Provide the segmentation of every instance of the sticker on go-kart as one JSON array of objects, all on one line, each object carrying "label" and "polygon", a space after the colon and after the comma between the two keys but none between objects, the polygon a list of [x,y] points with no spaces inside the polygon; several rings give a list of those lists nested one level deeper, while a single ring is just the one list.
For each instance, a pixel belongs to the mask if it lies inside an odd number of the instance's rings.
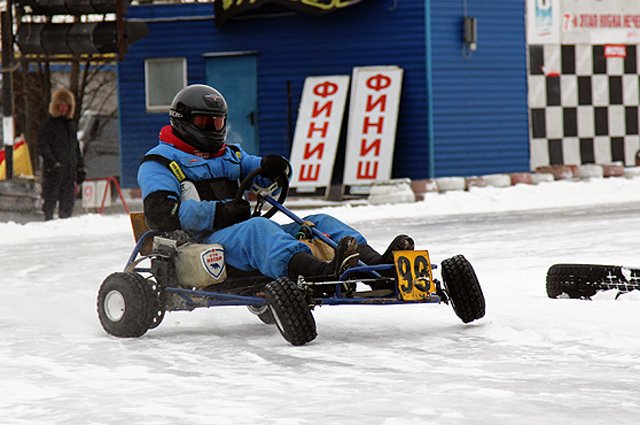
[{"label": "sticker on go-kart", "polygon": [[400,295],[402,299],[407,301],[422,300],[427,298],[436,291],[433,279],[432,270],[428,251],[424,250],[420,251],[394,251],[394,262],[397,274],[397,284]]},{"label": "sticker on go-kart", "polygon": [[218,279],[221,275],[224,270],[225,265],[224,262],[224,252],[222,248],[215,247],[206,250],[201,253],[201,258],[202,264],[205,269],[210,275],[216,279]]}]

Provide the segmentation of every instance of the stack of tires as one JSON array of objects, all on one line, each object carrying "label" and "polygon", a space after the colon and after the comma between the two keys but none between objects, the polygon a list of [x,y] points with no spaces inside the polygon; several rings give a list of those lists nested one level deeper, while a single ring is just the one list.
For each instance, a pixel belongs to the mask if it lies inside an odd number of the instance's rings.
[{"label": "stack of tires", "polygon": [[546,281],[546,290],[549,298],[560,298],[589,299],[599,291],[616,290],[621,294],[640,289],[640,269],[621,266],[607,265],[572,264],[555,264],[548,271]]}]

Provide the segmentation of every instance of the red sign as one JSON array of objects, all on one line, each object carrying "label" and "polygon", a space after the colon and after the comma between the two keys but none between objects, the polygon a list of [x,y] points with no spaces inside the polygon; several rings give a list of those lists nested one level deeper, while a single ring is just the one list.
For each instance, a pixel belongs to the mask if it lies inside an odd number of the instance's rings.
[{"label": "red sign", "polygon": [[626,56],[626,46],[624,45],[606,45],[604,51],[604,56],[607,58],[625,58]]}]

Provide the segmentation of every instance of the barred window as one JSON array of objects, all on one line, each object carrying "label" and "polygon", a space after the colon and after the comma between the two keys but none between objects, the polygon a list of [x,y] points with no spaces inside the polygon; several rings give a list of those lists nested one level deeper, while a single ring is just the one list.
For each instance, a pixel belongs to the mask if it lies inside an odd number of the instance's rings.
[{"label": "barred window", "polygon": [[146,106],[147,112],[164,112],[168,111],[174,96],[187,85],[186,58],[157,58],[145,60],[145,76]]}]

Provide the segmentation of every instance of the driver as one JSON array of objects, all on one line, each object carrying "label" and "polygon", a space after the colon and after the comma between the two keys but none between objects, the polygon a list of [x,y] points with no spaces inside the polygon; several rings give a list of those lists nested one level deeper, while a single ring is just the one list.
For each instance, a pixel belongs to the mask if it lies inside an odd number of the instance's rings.
[{"label": "driver", "polygon": [[359,257],[369,264],[391,263],[393,250],[413,249],[413,240],[405,235],[398,235],[383,255],[373,250],[359,232],[331,216],[320,214],[304,217],[324,231],[338,244],[333,261],[324,261],[313,256],[309,246],[295,237],[301,226],[295,223],[282,225],[263,217],[250,217],[250,205],[248,201],[235,199],[239,182],[260,166],[262,170],[254,182],[262,187],[267,187],[280,177],[288,178],[291,168],[286,158],[275,155],[260,157],[246,153],[241,147],[226,144],[228,107],[223,95],[213,88],[205,85],[191,85],[180,91],[173,100],[169,112],[170,124],[162,128],[159,135],[159,144],[146,153],[138,172],[138,181],[142,191],[144,212],[150,229],[166,232],[184,229],[195,242],[210,244],[217,243],[224,247],[226,264],[244,271],[254,270],[275,279],[285,276],[295,279],[300,275],[305,277],[320,276],[336,277],[345,270],[356,265]]}]

